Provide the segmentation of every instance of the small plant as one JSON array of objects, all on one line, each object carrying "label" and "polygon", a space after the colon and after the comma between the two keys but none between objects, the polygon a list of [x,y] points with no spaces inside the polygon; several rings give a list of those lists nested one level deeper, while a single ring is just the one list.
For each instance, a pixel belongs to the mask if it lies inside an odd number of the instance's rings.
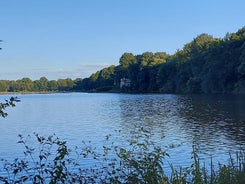
[{"label": "small plant", "polygon": [[163,169],[163,161],[168,154],[164,151],[152,141],[150,141],[150,132],[143,128],[142,127],[138,129],[135,127],[136,132],[132,135],[135,135],[133,139],[129,140],[129,150],[118,146],[115,150],[118,157],[120,161],[120,169],[124,172],[123,183],[166,183],[167,179]]},{"label": "small plant", "polygon": [[245,182],[245,152],[243,151],[239,151],[238,153],[237,151],[235,158],[236,158],[236,162],[234,159],[230,153],[229,165],[225,165],[219,164],[219,168],[215,175],[215,183],[222,184],[244,184]]},{"label": "small plant", "polygon": [[[65,141],[61,141],[58,137],[52,136],[45,138],[36,134],[35,135],[39,144],[37,148],[31,147],[27,144],[30,137],[29,135],[26,140],[22,135],[19,135],[20,140],[18,143],[22,144],[25,148],[24,154],[26,158],[22,160],[18,159],[14,159],[14,164],[2,159],[3,165],[4,170],[7,171],[8,175],[4,177],[4,176],[0,177],[0,181],[2,181],[5,183],[21,183],[27,181],[34,183],[47,183],[48,180],[50,184],[51,183],[56,183],[60,182],[63,183],[66,179],[67,174],[68,176],[68,171],[66,166],[68,159],[66,158],[69,154],[69,150],[67,148]],[[53,155],[52,156],[53,150],[56,150]]]},{"label": "small plant", "polygon": [[192,182],[196,184],[202,184],[204,179],[203,178],[202,174],[203,172],[206,176],[205,172],[206,172],[204,168],[202,171],[200,164],[200,160],[198,154],[197,155],[198,150],[198,146],[194,141],[193,146],[192,158],[194,162],[193,163],[191,166],[192,171],[191,172],[193,177],[192,178]]}]

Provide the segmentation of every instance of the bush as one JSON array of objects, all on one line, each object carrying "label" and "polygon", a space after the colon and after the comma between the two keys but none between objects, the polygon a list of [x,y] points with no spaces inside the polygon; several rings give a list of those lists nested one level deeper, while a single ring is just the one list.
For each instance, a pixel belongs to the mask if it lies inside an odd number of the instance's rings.
[{"label": "bush", "polygon": [[[37,143],[35,147],[31,146],[29,141],[32,141],[32,135],[25,138],[19,134],[20,142],[25,148],[23,160],[18,158],[11,162],[1,159],[3,167],[0,167],[0,181],[6,184],[13,183],[48,183],[52,184],[61,183],[113,183],[117,184],[124,183],[144,183],[148,184],[181,183],[244,183],[245,173],[245,158],[244,151],[239,152],[236,156],[236,163],[231,156],[229,165],[220,165],[216,172],[211,159],[211,167],[209,170],[204,167],[201,168],[198,154],[198,147],[194,142],[193,147],[193,164],[188,168],[180,168],[176,170],[173,164],[169,164],[171,171],[170,177],[166,175],[163,168],[165,162],[163,162],[169,155],[153,142],[149,140],[150,132],[142,128],[136,128],[137,135],[133,136],[124,147],[116,145],[111,139],[110,135],[106,136],[105,140],[105,144],[102,149],[98,151],[93,147],[91,142],[87,143],[83,142],[81,147],[76,147],[73,151],[67,147],[66,141],[63,141],[55,135],[50,136],[46,138],[34,133]],[[93,165],[86,166],[87,160],[93,160]]]}]

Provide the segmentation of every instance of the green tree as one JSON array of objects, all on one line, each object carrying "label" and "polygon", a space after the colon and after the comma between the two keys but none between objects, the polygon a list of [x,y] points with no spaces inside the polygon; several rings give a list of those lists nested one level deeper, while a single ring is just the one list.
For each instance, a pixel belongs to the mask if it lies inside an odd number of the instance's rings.
[{"label": "green tree", "polygon": [[177,70],[176,63],[176,61],[170,61],[161,65],[158,71],[157,76],[157,84],[159,87],[159,91],[165,93],[175,93],[176,85],[175,83]]},{"label": "green tree", "polygon": [[7,92],[9,88],[9,85],[8,81],[4,80],[0,80],[0,92]]},{"label": "green tree", "polygon": [[8,92],[15,92],[15,82],[16,81],[12,80],[8,82],[9,84],[8,83],[9,87]]},{"label": "green tree", "polygon": [[132,53],[124,53],[121,57],[119,61],[120,65],[122,69],[127,69],[130,65],[135,64],[137,64],[137,61],[135,57]]},{"label": "green tree", "polygon": [[120,82],[120,79],[123,78],[129,78],[131,81],[131,90],[137,88],[137,81],[138,65],[138,61],[136,56],[135,56],[131,53],[124,53],[120,58],[119,62],[120,64],[118,68],[116,69],[118,73],[117,74],[117,82],[116,82],[119,86]]},{"label": "green tree", "polygon": [[57,91],[58,89],[58,82],[55,80],[50,80],[52,81],[48,81],[48,86],[47,84],[48,90],[49,91]]},{"label": "green tree", "polygon": [[221,39],[215,38],[213,38],[213,36],[206,34],[202,34],[200,35],[199,35],[191,42],[185,45],[183,50],[186,55],[187,56],[185,56],[187,60],[196,56],[199,54],[200,54],[215,46],[221,42]]},{"label": "green tree", "polygon": [[100,75],[103,79],[110,79],[112,74],[114,73],[115,67],[116,66],[112,65],[108,67],[101,70]]},{"label": "green tree", "polygon": [[115,66],[113,65],[111,66],[110,66],[106,68],[105,68],[100,71],[97,79],[99,84],[99,87],[108,86],[106,87],[111,86],[115,85],[114,84],[114,76]]},{"label": "green tree", "polygon": [[82,86],[83,80],[82,78],[77,78],[73,81],[74,83],[73,90],[77,91],[81,91],[82,90]]},{"label": "green tree", "polygon": [[241,48],[241,55],[239,59],[240,60],[240,64],[238,68],[238,72],[243,76],[245,75],[245,41]]},{"label": "green tree", "polygon": [[90,77],[91,80],[95,82],[99,77],[100,72],[98,70],[97,72],[92,74]]},{"label": "green tree", "polygon": [[74,83],[72,80],[73,79],[68,78],[66,79],[58,79],[57,83],[58,81],[58,90],[61,91],[69,91],[73,89]]},{"label": "green tree", "polygon": [[86,78],[82,80],[80,86],[79,87],[80,91],[88,91],[92,89],[93,89],[93,85],[91,79],[92,78]]},{"label": "green tree", "polygon": [[45,77],[41,77],[39,80],[39,86],[40,84],[39,90],[42,91],[48,91],[48,84],[49,82],[47,78]]},{"label": "green tree", "polygon": [[151,52],[144,52],[142,55],[141,60],[141,64],[140,62],[141,66],[141,67],[145,67],[151,65],[151,64],[154,60],[153,61],[154,54]]},{"label": "green tree", "polygon": [[35,92],[39,92],[40,90],[40,81],[38,80],[34,80],[33,83],[33,91]]},{"label": "green tree", "polygon": [[155,53],[149,52],[145,52],[141,55],[136,56],[138,64],[134,66],[131,71],[132,79],[132,84],[136,83],[135,88],[136,90],[140,92],[156,92],[160,89],[159,88],[157,84],[157,75],[160,65],[166,62],[169,56],[164,52],[158,52],[154,54]]},{"label": "green tree", "polygon": [[167,61],[169,57],[169,55],[165,52],[156,52],[153,57],[153,60],[151,64],[150,62],[150,66],[156,66],[164,63],[167,62]]},{"label": "green tree", "polygon": [[18,91],[27,92],[29,92],[33,90],[33,83],[31,79],[26,77],[22,78],[21,80],[17,80],[16,83],[16,89],[18,89]]}]

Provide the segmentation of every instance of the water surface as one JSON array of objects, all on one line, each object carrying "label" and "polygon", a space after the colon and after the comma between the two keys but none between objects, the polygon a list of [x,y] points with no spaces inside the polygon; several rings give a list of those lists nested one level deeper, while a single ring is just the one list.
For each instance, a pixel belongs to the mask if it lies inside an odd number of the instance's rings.
[{"label": "water surface", "polygon": [[[201,159],[209,161],[211,156],[215,160],[222,162],[227,162],[229,152],[234,153],[238,150],[245,147],[245,96],[219,95],[158,95],[154,94],[148,95],[138,95],[122,94],[70,93],[68,94],[39,94],[17,95],[21,100],[14,108],[7,108],[9,117],[0,119],[0,158],[11,159],[21,156],[24,148],[17,144],[18,139],[17,134],[27,135],[35,132],[45,136],[55,134],[62,139],[67,141],[71,147],[81,144],[82,140],[91,141],[95,147],[100,148],[103,146],[106,135],[111,134],[117,144],[124,145],[128,139],[133,136],[131,132],[135,129],[135,125],[144,127],[151,132],[151,138],[165,150],[170,154],[169,161],[176,165],[188,166],[191,162],[191,156],[193,141],[199,145]],[[11,96],[6,95],[0,96],[1,102]]]}]

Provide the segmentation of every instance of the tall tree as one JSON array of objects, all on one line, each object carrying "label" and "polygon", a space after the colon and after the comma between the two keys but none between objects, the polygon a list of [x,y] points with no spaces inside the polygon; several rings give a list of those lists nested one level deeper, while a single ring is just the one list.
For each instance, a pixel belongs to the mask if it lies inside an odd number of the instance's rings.
[{"label": "tall tree", "polygon": [[137,64],[137,61],[135,57],[132,53],[124,53],[121,57],[119,61],[120,65],[123,69],[127,69],[130,65],[135,64]]},{"label": "tall tree", "polygon": [[0,91],[3,92],[7,92],[9,88],[9,86],[8,81],[4,80],[0,80]]},{"label": "tall tree", "polygon": [[59,79],[58,82],[58,87],[59,91],[69,91],[73,89],[74,83],[72,80],[73,79],[68,78],[66,79]]},{"label": "tall tree", "polygon": [[58,91],[58,82],[55,80],[50,80],[52,81],[48,81],[48,91]]},{"label": "tall tree", "polygon": [[42,77],[39,79],[40,89],[38,90],[43,91],[48,91],[48,82],[49,82],[47,78],[46,77]]},{"label": "tall tree", "polygon": [[18,85],[19,89],[19,91],[28,92],[34,91],[33,90],[33,83],[31,79],[26,77],[25,77],[20,80],[18,80],[16,81]]}]

